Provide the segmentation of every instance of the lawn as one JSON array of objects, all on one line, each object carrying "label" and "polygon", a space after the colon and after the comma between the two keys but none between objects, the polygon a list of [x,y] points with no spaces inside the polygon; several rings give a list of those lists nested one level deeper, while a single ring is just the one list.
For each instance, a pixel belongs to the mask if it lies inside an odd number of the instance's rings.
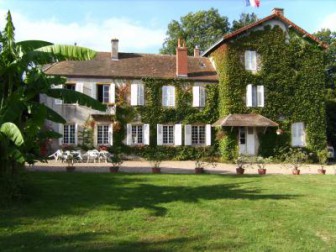
[{"label": "lawn", "polygon": [[287,176],[283,175],[261,177],[257,176],[202,175],[132,174],[103,174],[30,172],[27,176],[31,186],[26,190],[27,198],[13,206],[0,209],[0,251],[7,251],[336,251],[336,176],[326,175]]}]

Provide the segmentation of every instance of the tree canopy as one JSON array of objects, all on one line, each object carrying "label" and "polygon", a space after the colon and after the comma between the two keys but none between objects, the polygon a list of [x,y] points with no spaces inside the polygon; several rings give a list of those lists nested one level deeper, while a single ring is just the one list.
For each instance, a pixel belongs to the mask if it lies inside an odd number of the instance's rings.
[{"label": "tree canopy", "polygon": [[205,51],[226,33],[231,32],[257,20],[256,13],[248,14],[242,13],[239,20],[233,20],[233,25],[231,28],[228,18],[220,15],[217,9],[212,8],[206,11],[191,12],[177,20],[172,20],[168,25],[166,36],[163,46],[160,50],[160,53],[165,54],[175,54],[178,38],[181,38],[185,40],[189,55],[192,55],[195,47],[199,47],[201,51]]}]

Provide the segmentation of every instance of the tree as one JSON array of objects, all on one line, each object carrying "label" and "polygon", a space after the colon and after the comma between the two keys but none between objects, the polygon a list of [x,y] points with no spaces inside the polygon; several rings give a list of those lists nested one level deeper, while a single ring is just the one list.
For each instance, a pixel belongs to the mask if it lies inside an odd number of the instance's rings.
[{"label": "tree", "polygon": [[18,170],[23,167],[24,162],[40,159],[39,152],[39,143],[43,141],[47,138],[55,138],[60,137],[58,133],[44,130],[43,127],[45,120],[49,120],[60,123],[65,123],[65,121],[61,116],[51,109],[43,104],[39,103],[39,94],[45,94],[51,97],[61,99],[69,103],[77,103],[99,110],[106,110],[106,106],[90,97],[75,91],[63,89],[53,89],[52,84],[64,84],[66,79],[55,76],[48,76],[44,73],[42,68],[44,65],[53,63],[64,59],[79,60],[84,60],[91,59],[95,56],[95,52],[89,49],[75,46],[55,45],[49,42],[41,41],[22,41],[16,43],[14,31],[15,31],[10,12],[8,12],[4,31],[0,33],[0,144],[0,189],[6,185],[13,189],[10,181],[15,180]]},{"label": "tree", "polygon": [[247,13],[242,13],[240,16],[239,20],[235,20],[232,22],[232,26],[230,30],[232,32],[237,30],[245,26],[253,23],[259,20],[256,14],[254,13],[249,14]]},{"label": "tree", "polygon": [[194,13],[190,12],[185,16],[181,17],[179,21],[174,20],[169,23],[167,32],[166,33],[167,36],[164,41],[163,46],[160,50],[160,53],[165,54],[175,54],[178,38],[182,38],[186,41],[186,45],[188,49],[188,54],[191,55],[193,54],[193,49],[197,46],[203,51],[210,47],[213,44],[222,36],[229,31],[229,25],[228,18],[219,14],[218,10],[212,8],[207,11],[199,11]]}]

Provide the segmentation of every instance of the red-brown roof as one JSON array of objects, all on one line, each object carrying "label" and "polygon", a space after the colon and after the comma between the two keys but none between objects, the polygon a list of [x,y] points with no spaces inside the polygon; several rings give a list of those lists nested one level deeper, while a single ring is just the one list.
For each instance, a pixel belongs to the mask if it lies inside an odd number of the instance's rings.
[{"label": "red-brown roof", "polygon": [[222,44],[236,37],[241,34],[250,30],[264,23],[273,19],[277,19],[283,22],[303,36],[306,37],[320,45],[325,49],[328,47],[325,43],[321,41],[316,37],[306,31],[292,22],[281,14],[277,12],[271,15],[264,18],[256,22],[243,27],[231,33],[224,35],[218,42],[208,49],[201,55],[205,56],[209,56],[208,55]]},{"label": "red-brown roof", "polygon": [[[129,53],[119,53],[119,60],[115,61],[111,59],[111,53],[107,52],[98,52],[96,56],[93,60],[85,61],[65,61],[54,64],[45,70],[46,74],[56,75],[60,75],[68,77],[80,77],[103,78],[131,78],[129,79],[145,78],[176,79],[176,59],[175,55],[159,55],[151,54]],[[188,77],[182,79],[185,79],[197,81],[216,82],[219,80],[216,72],[209,59],[204,57],[194,57],[188,56]]]}]

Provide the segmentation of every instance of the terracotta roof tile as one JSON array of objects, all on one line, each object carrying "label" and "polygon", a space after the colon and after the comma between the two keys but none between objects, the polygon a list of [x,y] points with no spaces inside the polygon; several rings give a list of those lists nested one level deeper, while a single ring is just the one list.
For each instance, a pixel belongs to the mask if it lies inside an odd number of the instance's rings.
[{"label": "terracotta roof tile", "polygon": [[[175,55],[161,55],[151,54],[129,53],[119,53],[119,60],[115,61],[111,61],[111,53],[107,52],[98,52],[95,58],[89,61],[65,61],[57,63],[51,66],[45,71],[47,74],[67,76],[68,77],[117,78],[132,78],[132,79],[149,77],[153,78],[170,79],[176,79],[176,59]],[[209,59],[202,57],[194,57],[188,56],[188,75],[187,79],[198,81],[211,81],[217,82],[218,78],[217,74]]]},{"label": "terracotta roof tile", "polygon": [[267,118],[261,115],[257,114],[231,114],[221,119],[220,119],[213,124],[211,125],[214,126],[225,126],[238,127],[242,126],[259,127],[276,127],[279,125],[278,124]]}]

